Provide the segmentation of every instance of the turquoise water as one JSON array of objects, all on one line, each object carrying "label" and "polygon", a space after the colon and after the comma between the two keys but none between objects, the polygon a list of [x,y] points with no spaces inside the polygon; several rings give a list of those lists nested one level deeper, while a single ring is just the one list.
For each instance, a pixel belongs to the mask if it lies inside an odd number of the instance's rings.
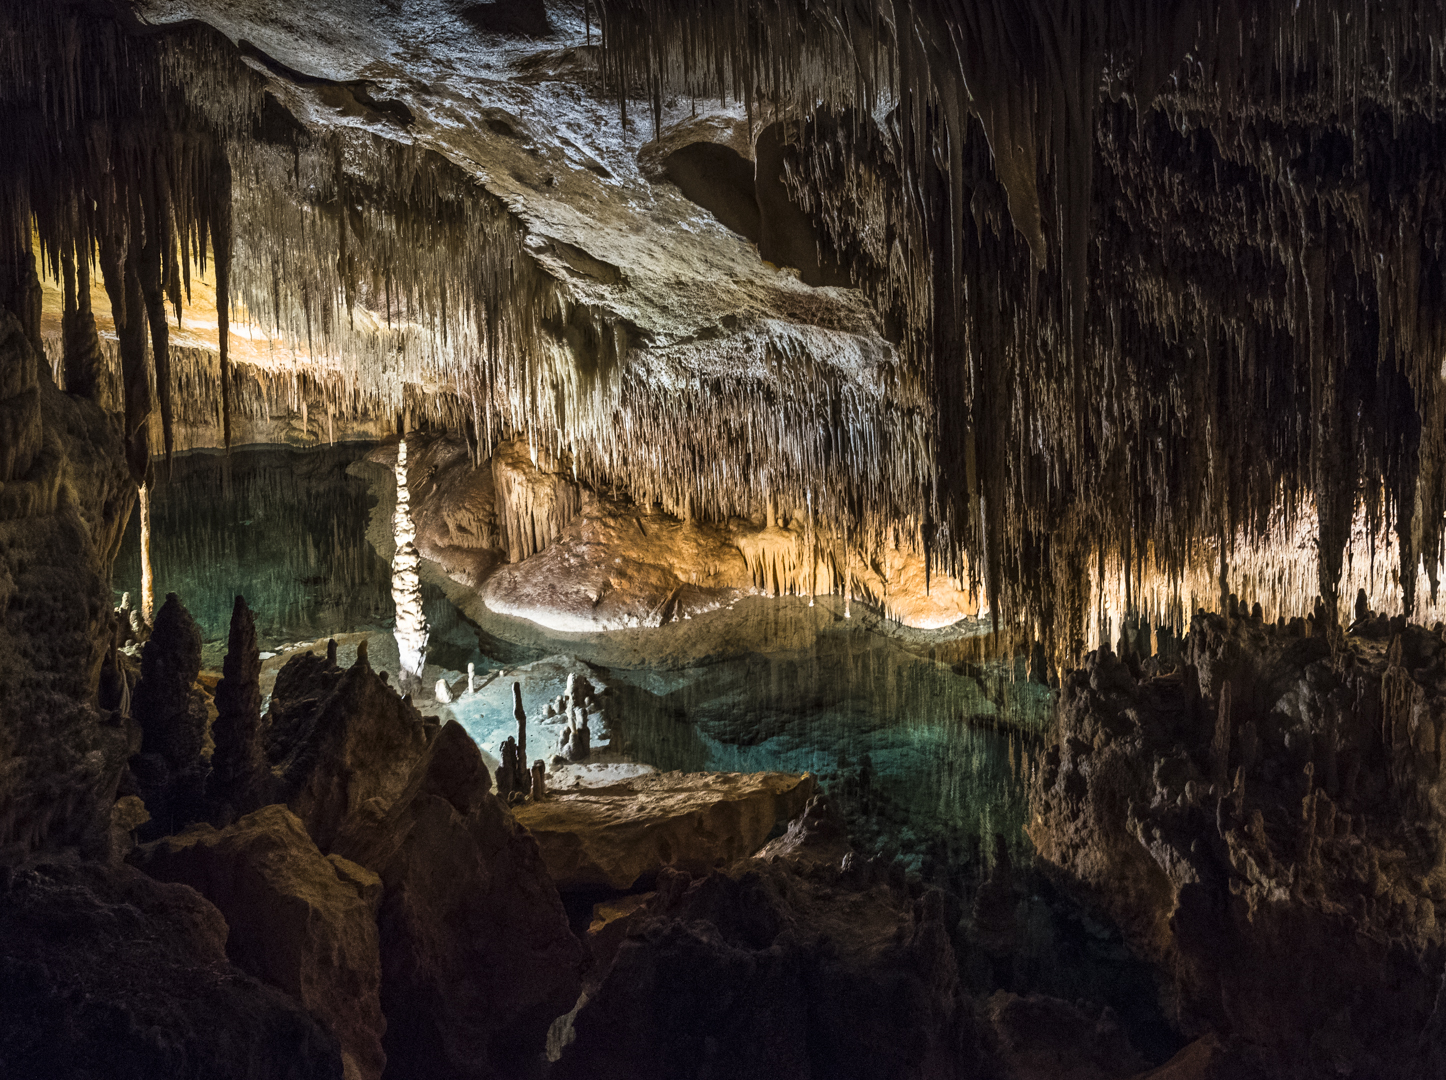
[{"label": "turquoise water", "polygon": [[[563,654],[587,662],[596,676],[616,742],[629,757],[665,769],[812,771],[842,812],[857,851],[899,856],[908,869],[964,898],[956,941],[964,983],[980,995],[1002,988],[1109,1001],[1139,1044],[1161,1061],[1175,1045],[1156,1007],[1151,973],[1108,932],[1031,871],[1026,776],[1049,714],[1049,692],[1024,680],[1022,665],[980,659],[966,633],[909,634],[855,608],[850,620],[833,601],[751,598],[687,625],[615,635],[558,635],[498,615],[473,625],[434,587],[423,591],[431,630],[430,661],[461,672],[471,660],[481,674]],[[203,629],[207,665],[220,666],[234,594],[244,594],[256,613],[263,649],[349,631],[391,631],[390,570],[365,539],[374,497],[346,468],[369,448],[349,446],[321,450],[254,449],[177,458],[170,481],[158,483],[152,497],[154,566],[158,596],[177,591]],[[1018,934],[1011,952],[996,954],[971,935],[968,904],[992,864],[996,834],[1016,865]],[[116,596],[140,586],[138,515],[133,515],[115,569]]]},{"label": "turquoise water", "polygon": [[[565,652],[593,664],[608,690],[619,742],[631,757],[663,769],[813,772],[836,797],[861,845],[898,852],[913,870],[977,864],[998,832],[1017,857],[1027,857],[1025,787],[1021,773],[1032,729],[1040,725],[1047,696],[1009,670],[948,661],[959,642],[935,635],[932,644],[883,632],[878,619],[844,619],[830,602],[754,598],[698,622],[704,639],[716,619],[720,651],[696,650],[692,660],[649,662],[648,631],[636,631],[622,663],[609,635],[550,635],[535,629],[509,635],[507,620],[482,628],[472,624],[434,587],[424,593],[431,634],[429,661],[459,671],[472,661],[480,673]],[[391,630],[390,569],[365,539],[368,516],[375,503],[366,483],[346,472],[370,447],[351,445],[324,449],[259,448],[182,456],[152,492],[152,558],[158,598],[176,591],[202,629],[208,665],[220,666],[234,595],[243,594],[255,613],[263,650],[349,631]],[[115,595],[139,589],[139,514],[132,516],[115,569]],[[1016,733],[995,729],[1006,720]]]},{"label": "turquoise water", "polygon": [[[151,494],[152,558],[157,604],[171,591],[178,594],[202,630],[207,665],[220,665],[235,595],[244,595],[255,616],[262,650],[342,632],[390,630],[393,620],[389,565],[378,557],[364,536],[371,499],[365,483],[346,474],[347,467],[371,447],[353,444],[321,449],[253,448],[234,450],[228,459],[218,453],[197,453],[176,457],[168,479],[162,462]],[[436,589],[426,589],[423,598],[434,636],[433,660],[463,669],[475,651],[474,636],[453,606]],[[126,591],[139,598],[140,575],[139,511],[132,513],[112,575],[116,600]]]}]

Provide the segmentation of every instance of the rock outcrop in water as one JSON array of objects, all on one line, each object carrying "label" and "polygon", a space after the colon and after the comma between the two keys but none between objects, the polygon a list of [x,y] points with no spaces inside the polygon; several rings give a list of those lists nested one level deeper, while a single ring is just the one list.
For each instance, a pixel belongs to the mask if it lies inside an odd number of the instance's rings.
[{"label": "rock outcrop in water", "polygon": [[780,773],[670,773],[635,777],[609,785],[554,791],[545,799],[516,806],[516,819],[534,835],[553,880],[562,890],[596,887],[626,890],[657,875],[665,867],[703,876],[715,867],[728,866],[755,853],[775,827],[796,817],[818,787],[811,776]]},{"label": "rock outcrop in water", "polygon": [[1363,613],[1345,637],[1321,619],[1269,625],[1231,600],[1230,615],[1196,615],[1179,669],[1146,677],[1106,651],[1063,680],[1056,739],[1038,773],[1030,835],[1061,886],[1087,898],[1125,932],[1128,943],[1159,965],[1168,1009],[1181,1030],[1234,1036],[1255,1049],[1272,1076],[1430,1076],[1442,1060],[1441,992],[1446,955],[1437,909],[1443,898],[1441,860],[1446,654],[1441,632]]}]

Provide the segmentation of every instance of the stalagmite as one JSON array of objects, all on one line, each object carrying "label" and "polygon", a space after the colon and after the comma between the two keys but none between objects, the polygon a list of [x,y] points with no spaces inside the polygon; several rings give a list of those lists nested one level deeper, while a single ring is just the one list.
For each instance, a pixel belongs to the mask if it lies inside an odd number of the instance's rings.
[{"label": "stalagmite", "polygon": [[467,667],[467,693],[469,696],[474,694],[476,690],[475,683],[475,667],[474,663],[469,661]]},{"label": "stalagmite", "polygon": [[151,559],[151,530],[150,491],[149,486],[143,484],[139,488],[141,579],[140,615],[143,621],[148,625],[153,622],[154,602],[154,582]]},{"label": "stalagmite", "polygon": [[452,700],[451,694],[445,679],[438,678],[434,688],[434,697],[437,702],[444,704],[449,704]]},{"label": "stalagmite", "polygon": [[396,467],[396,503],[393,519],[393,527],[396,549],[392,564],[392,593],[395,609],[395,636],[399,651],[400,677],[404,693],[420,685],[424,665],[428,633],[422,600],[419,572],[420,558],[415,546],[416,529],[411,517],[406,462],[406,443],[404,438],[398,445]]},{"label": "stalagmite", "polygon": [[527,716],[522,700],[521,684],[514,682],[512,687],[514,706],[514,718],[517,724],[517,760],[525,765],[527,758]]},{"label": "stalagmite", "polygon": [[540,801],[546,796],[545,777],[545,763],[539,759],[533,762],[531,773],[531,790],[530,794],[533,801]]}]

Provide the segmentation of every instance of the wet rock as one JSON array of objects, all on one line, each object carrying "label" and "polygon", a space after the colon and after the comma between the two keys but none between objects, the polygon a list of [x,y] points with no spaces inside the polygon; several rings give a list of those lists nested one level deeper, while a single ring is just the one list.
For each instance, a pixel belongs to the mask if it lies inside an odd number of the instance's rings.
[{"label": "wet rock", "polygon": [[710,773],[688,774],[674,772],[629,778],[611,786],[552,791],[545,799],[517,808],[517,818],[535,837],[552,878],[562,890],[599,886],[624,890],[669,866],[701,875],[756,852],[776,823],[794,818],[817,789],[810,775]]},{"label": "wet rock", "polygon": [[380,969],[377,932],[372,906],[363,891],[380,883],[360,866],[345,867],[345,875],[317,849],[298,818],[281,805],[271,805],[248,815],[222,831],[203,824],[141,848],[132,860],[155,879],[189,885],[217,906],[229,925],[226,954],[242,970],[286,992],[315,1016],[339,1041],[347,1080],[377,1080],[386,1062],[380,1039],[385,1028],[379,1001]]},{"label": "wet rock", "polygon": [[132,867],[73,862],[36,864],[0,878],[0,1071],[14,1080],[47,1080],[59,1076],[90,1076],[134,1080],[174,1077],[186,1080],[341,1080],[343,1072],[336,1041],[292,998],[233,967],[226,959],[227,924],[215,907],[188,886],[158,882]]},{"label": "wet rock", "polygon": [[415,765],[436,731],[436,720],[422,717],[406,698],[399,697],[372,669],[366,656],[359,652],[356,662],[343,673],[323,657],[304,652],[289,661],[278,676],[268,716],[267,754],[274,763],[273,800],[285,803],[301,819],[321,850],[331,850],[343,820],[373,798],[389,805],[402,792]]},{"label": "wet rock", "polygon": [[379,913],[388,1077],[507,1078],[526,1074],[544,1048],[548,1026],[577,1001],[584,950],[569,929],[563,908],[533,839],[490,791],[491,781],[479,751],[458,723],[448,722],[413,767],[402,792],[389,806],[381,797],[368,800],[345,823],[332,850],[380,875],[384,888]]}]

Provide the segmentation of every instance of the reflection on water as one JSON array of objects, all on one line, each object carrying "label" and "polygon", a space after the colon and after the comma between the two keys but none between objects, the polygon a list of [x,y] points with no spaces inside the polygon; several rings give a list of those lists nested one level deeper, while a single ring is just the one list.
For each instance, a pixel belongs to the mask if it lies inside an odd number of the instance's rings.
[{"label": "reflection on water", "polygon": [[[892,635],[876,620],[843,618],[832,602],[753,598],[680,629],[706,643],[663,658],[668,649],[654,649],[671,631],[635,631],[616,636],[508,632],[508,620],[482,628],[472,625],[435,588],[424,588],[431,633],[429,661],[459,671],[472,661],[480,672],[567,652],[601,667],[614,699],[610,707],[629,754],[662,769],[813,772],[843,807],[859,843],[898,850],[916,870],[977,864],[997,832],[1018,856],[1024,856],[1025,793],[1020,770],[1029,733],[1041,725],[1048,695],[1002,664],[964,663],[958,637]],[[158,596],[177,591],[202,629],[209,665],[220,666],[234,594],[244,594],[255,613],[263,649],[347,631],[391,630],[390,570],[365,539],[371,498],[366,482],[346,472],[368,447],[352,445],[303,451],[280,448],[237,449],[230,457],[201,453],[177,458],[170,480],[157,483],[152,498],[152,556]],[[116,592],[139,589],[139,528],[134,515],[115,570]]]},{"label": "reflection on water", "polygon": [[[389,630],[393,620],[389,565],[377,556],[364,535],[371,500],[365,484],[344,471],[370,447],[354,444],[322,449],[248,448],[230,454],[199,453],[176,457],[170,477],[156,482],[152,494],[152,559],[158,603],[166,593],[177,592],[201,628],[208,664],[219,664],[235,595],[243,594],[254,612],[262,649],[347,631]],[[469,633],[459,650],[456,633],[467,625],[438,591],[424,592],[428,617],[434,627],[434,660],[450,664],[460,657],[463,668],[473,650]],[[139,513],[134,513],[128,526],[113,573],[116,599],[126,590],[138,598],[140,583]]]},{"label": "reflection on water", "polygon": [[1027,858],[1025,765],[1027,752],[1047,713],[1049,694],[1004,665],[948,665],[923,650],[839,617],[828,605],[785,600],[746,601],[769,608],[768,619],[812,622],[807,647],[772,651],[751,651],[661,675],[657,671],[610,669],[630,753],[661,768],[813,772],[844,811],[857,844],[898,850],[912,869],[937,872],[967,864],[977,867],[996,833],[1004,836],[1014,858]]}]

